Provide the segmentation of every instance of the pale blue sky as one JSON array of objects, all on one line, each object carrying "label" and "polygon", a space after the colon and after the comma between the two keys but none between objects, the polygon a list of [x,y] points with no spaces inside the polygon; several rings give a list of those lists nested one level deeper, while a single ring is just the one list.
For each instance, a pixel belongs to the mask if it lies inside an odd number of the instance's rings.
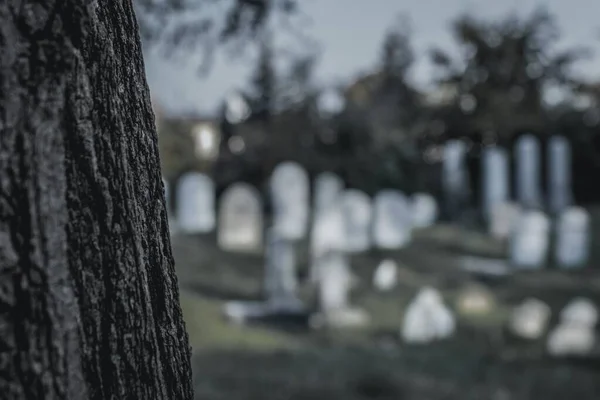
[{"label": "pale blue sky", "polygon": [[[418,60],[413,72],[413,79],[419,86],[425,86],[431,77],[431,67],[424,52],[433,46],[452,48],[453,42],[449,28],[451,20],[459,14],[468,11],[473,14],[487,18],[493,18],[515,11],[522,15],[528,14],[538,5],[545,5],[556,15],[563,34],[561,45],[584,45],[592,47],[598,55],[592,60],[581,64],[580,72],[587,76],[600,78],[600,0],[503,0],[301,0],[302,9],[312,18],[312,24],[305,30],[313,37],[319,40],[323,53],[317,69],[317,78],[323,82],[346,80],[370,69],[377,61],[381,39],[397,13],[403,12],[411,16],[413,31],[413,44],[417,52]],[[211,113],[220,103],[225,93],[245,84],[249,74],[248,61],[231,61],[221,53],[207,78],[197,77],[195,62],[188,63],[165,61],[155,55],[146,55],[146,63],[149,83],[152,93],[168,112],[192,112]]]}]

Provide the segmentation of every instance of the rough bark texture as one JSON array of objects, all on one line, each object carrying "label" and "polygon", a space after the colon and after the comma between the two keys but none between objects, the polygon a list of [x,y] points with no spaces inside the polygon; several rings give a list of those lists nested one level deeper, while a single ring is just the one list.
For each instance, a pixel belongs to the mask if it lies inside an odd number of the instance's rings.
[{"label": "rough bark texture", "polygon": [[4,399],[164,399],[183,400],[192,398],[190,351],[179,304],[168,230],[155,129],[136,22],[131,1],[84,2],[71,0],[37,1],[7,0],[0,2],[0,397]]}]

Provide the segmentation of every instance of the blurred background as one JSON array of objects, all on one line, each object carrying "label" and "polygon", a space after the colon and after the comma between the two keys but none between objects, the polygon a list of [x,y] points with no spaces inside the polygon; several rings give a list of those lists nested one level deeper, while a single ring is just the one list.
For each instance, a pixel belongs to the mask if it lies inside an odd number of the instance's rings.
[{"label": "blurred background", "polygon": [[597,309],[600,299],[600,206],[600,18],[600,4],[593,0],[505,1],[424,0],[419,2],[316,0],[134,0],[143,41],[147,74],[153,100],[180,296],[192,348],[196,398],[204,399],[593,399],[600,390],[600,347]]}]

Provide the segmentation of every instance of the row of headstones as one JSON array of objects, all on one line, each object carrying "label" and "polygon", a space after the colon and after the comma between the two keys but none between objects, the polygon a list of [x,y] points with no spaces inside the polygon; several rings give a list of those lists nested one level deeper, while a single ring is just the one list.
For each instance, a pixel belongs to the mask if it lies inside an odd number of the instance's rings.
[{"label": "row of headstones", "polygon": [[[547,147],[547,159],[548,207],[544,207],[541,183],[541,148],[539,140],[532,135],[526,134],[517,139],[515,146],[516,169],[515,173],[516,187],[515,199],[523,208],[541,209],[546,208],[553,214],[561,212],[572,203],[571,174],[571,151],[569,142],[562,136],[554,136],[549,139]],[[484,149],[482,156],[482,210],[485,216],[489,218],[493,208],[497,204],[509,201],[510,197],[510,179],[509,156],[506,150],[495,146]],[[451,210],[453,205],[458,206],[464,198],[470,191],[470,179],[466,168],[465,159],[468,148],[465,142],[458,140],[451,140],[445,143],[443,165],[443,183],[445,194],[445,199]]]},{"label": "row of headstones", "polygon": [[[522,339],[533,341],[542,339],[546,335],[546,349],[551,356],[584,356],[592,352],[596,341],[595,329],[598,321],[598,311],[594,303],[588,299],[579,297],[571,300],[559,313],[558,323],[551,331],[549,327],[552,310],[546,303],[534,298],[528,298],[514,308],[508,321],[508,326],[510,333]],[[406,343],[425,343],[448,338],[456,331],[456,318],[451,308],[445,304],[440,292],[430,286],[421,289],[406,309],[400,334]],[[464,316],[480,316],[493,312],[495,300],[486,289],[475,286],[460,293],[456,311]]]},{"label": "row of headstones", "polygon": [[490,233],[496,238],[508,240],[511,264],[518,268],[531,269],[540,268],[548,263],[550,251],[553,247],[553,261],[558,267],[567,269],[585,266],[588,261],[591,242],[591,219],[589,214],[585,209],[575,206],[569,206],[553,218],[538,210],[526,210],[514,203],[507,202],[496,205],[492,208],[490,227]]},{"label": "row of headstones", "polygon": [[[273,228],[282,239],[294,241],[304,239],[307,235],[308,227],[312,227],[311,241],[315,251],[332,246],[339,250],[351,252],[365,251],[373,246],[385,249],[399,249],[408,243],[411,230],[416,227],[424,227],[434,224],[437,217],[437,204],[434,198],[427,194],[416,194],[409,198],[398,190],[384,190],[377,194],[373,200],[365,193],[355,189],[344,189],[343,181],[333,173],[323,173],[316,178],[314,188],[314,199],[312,211],[310,205],[310,185],[308,174],[300,165],[290,162],[286,162],[277,166],[270,179],[269,192],[273,207]],[[262,249],[263,231],[262,199],[257,189],[245,183],[236,183],[225,190],[219,203],[218,227],[215,212],[215,189],[212,180],[204,174],[193,172],[182,177],[177,188],[176,224],[171,224],[171,229],[189,233],[208,233],[217,228],[218,246],[227,251],[254,251]]]}]

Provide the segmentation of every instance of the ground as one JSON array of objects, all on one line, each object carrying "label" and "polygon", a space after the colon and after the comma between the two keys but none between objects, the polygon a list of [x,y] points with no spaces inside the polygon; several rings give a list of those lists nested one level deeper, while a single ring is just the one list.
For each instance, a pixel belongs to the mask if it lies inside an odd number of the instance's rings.
[{"label": "ground", "polygon": [[[495,399],[595,399],[600,390],[600,365],[595,356],[586,360],[553,360],[543,353],[543,343],[524,343],[510,336],[504,328],[511,307],[526,297],[535,296],[547,302],[553,309],[553,325],[561,307],[575,296],[587,296],[600,305],[600,275],[593,267],[600,258],[600,249],[593,247],[591,267],[582,271],[566,273],[549,268],[544,271],[518,274],[502,278],[477,278],[459,269],[459,254],[475,254],[483,256],[502,256],[505,246],[481,233],[440,225],[417,233],[411,247],[391,254],[375,251],[352,257],[352,269],[362,279],[352,295],[352,302],[368,310],[373,320],[367,329],[336,331],[315,331],[308,328],[305,320],[283,321],[246,326],[233,326],[222,319],[221,308],[225,300],[260,299],[263,256],[225,253],[218,249],[214,236],[173,236],[173,246],[181,292],[181,301],[192,347],[196,398],[205,400],[230,399]],[[398,334],[405,306],[422,285],[431,284],[442,290],[447,304],[452,305],[457,292],[467,283],[476,280],[484,283],[494,294],[498,304],[493,314],[483,318],[460,318],[458,333],[450,340],[427,346],[408,346],[399,341]],[[379,261],[385,257],[392,257],[400,264],[400,284],[391,293],[380,294],[371,287],[371,276]],[[306,244],[298,246],[300,275],[307,267]],[[600,212],[594,212],[594,237],[600,238]],[[302,296],[309,302],[314,297],[310,287],[303,287]]]}]

